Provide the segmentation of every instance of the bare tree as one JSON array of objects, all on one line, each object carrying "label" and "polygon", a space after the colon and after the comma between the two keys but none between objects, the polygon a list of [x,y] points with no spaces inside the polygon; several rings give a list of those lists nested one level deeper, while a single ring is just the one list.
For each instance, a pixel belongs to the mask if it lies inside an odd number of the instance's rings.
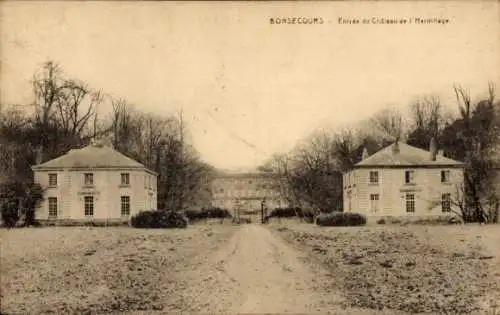
[{"label": "bare tree", "polygon": [[430,139],[440,139],[446,122],[444,110],[439,97],[431,95],[432,96],[426,96],[416,101],[410,105],[410,119],[413,126],[408,136],[408,144],[424,149],[428,149],[430,143]]},{"label": "bare tree", "polygon": [[404,135],[403,117],[400,112],[396,109],[391,109],[387,108],[380,111],[371,119],[371,123],[373,127],[375,133],[379,133],[381,137],[390,141],[397,141],[402,139]]}]

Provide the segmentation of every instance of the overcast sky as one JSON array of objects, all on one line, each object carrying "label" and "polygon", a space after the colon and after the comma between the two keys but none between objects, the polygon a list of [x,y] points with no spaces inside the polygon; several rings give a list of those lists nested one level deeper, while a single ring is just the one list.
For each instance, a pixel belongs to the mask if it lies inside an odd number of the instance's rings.
[{"label": "overcast sky", "polygon": [[[319,126],[334,126],[363,120],[382,107],[393,106],[402,108],[421,94],[437,94],[450,106],[454,106],[452,84],[458,83],[468,88],[473,96],[486,93],[488,80],[499,83],[500,56],[499,25],[499,5],[497,1],[440,2],[322,2],[318,3],[280,2],[272,3],[230,2],[184,3],[162,2],[36,2],[0,2],[1,103],[23,103],[31,102],[30,77],[44,61],[51,59],[59,62],[66,73],[110,94],[125,98],[145,111],[168,113],[183,107],[190,127],[194,143],[204,159],[215,166],[227,168],[255,166],[272,153],[287,150]],[[338,25],[338,17],[351,18],[445,18],[451,21],[444,25]],[[308,25],[278,25],[268,23],[271,17],[315,17],[323,19],[324,24]]]}]

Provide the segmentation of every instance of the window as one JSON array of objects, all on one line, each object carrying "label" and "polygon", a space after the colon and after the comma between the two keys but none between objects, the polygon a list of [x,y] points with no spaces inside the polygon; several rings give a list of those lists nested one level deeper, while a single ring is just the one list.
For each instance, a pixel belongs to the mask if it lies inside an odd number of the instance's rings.
[{"label": "window", "polygon": [[84,184],[90,186],[92,186],[94,183],[93,173],[85,173],[84,176]]},{"label": "window", "polygon": [[130,185],[130,174],[128,173],[121,173],[121,185]]},{"label": "window", "polygon": [[451,212],[451,194],[449,193],[446,193],[442,194],[442,212]]},{"label": "window", "polygon": [[94,197],[92,196],[85,196],[84,199],[84,208],[85,216],[93,216],[94,214]]},{"label": "window", "polygon": [[147,175],[144,175],[144,188],[147,188]]},{"label": "window", "polygon": [[130,214],[130,197],[128,196],[121,196],[121,215],[124,216],[129,216]]},{"label": "window", "polygon": [[379,180],[378,176],[378,174],[379,176],[378,171],[370,171],[370,183],[374,184],[378,183]]},{"label": "window", "polygon": [[441,182],[444,183],[449,183],[450,181],[450,171],[448,170],[442,170],[441,173]]},{"label": "window", "polygon": [[49,175],[48,173],[49,179],[49,186],[53,187],[57,186],[57,174],[55,173],[50,173]]},{"label": "window", "polygon": [[49,218],[57,218],[58,213],[57,204],[57,198],[55,197],[49,197],[48,200],[48,214]]},{"label": "window", "polygon": [[406,194],[406,212],[410,213],[414,213],[415,211],[415,195],[413,194]]},{"label": "window", "polygon": [[405,183],[408,184],[413,184],[414,182],[414,171],[408,170],[409,171],[405,171]]},{"label": "window", "polygon": [[379,194],[370,194],[370,204],[372,213],[375,213],[379,211]]}]

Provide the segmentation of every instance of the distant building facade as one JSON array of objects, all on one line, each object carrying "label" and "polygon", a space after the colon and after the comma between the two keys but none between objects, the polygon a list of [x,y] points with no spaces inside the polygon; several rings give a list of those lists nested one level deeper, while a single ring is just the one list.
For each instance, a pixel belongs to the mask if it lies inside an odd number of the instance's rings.
[{"label": "distant building facade", "polygon": [[416,148],[401,142],[397,142],[370,156],[364,156],[363,160],[355,165],[353,169],[343,175],[344,207],[344,212],[356,212],[371,216],[412,216],[421,217],[453,214],[453,211],[459,211],[455,202],[461,198],[464,176],[464,163],[444,157],[442,152],[438,152],[431,146],[429,151]]},{"label": "distant building facade", "polygon": [[232,211],[239,209],[245,212],[257,211],[261,209],[261,202],[265,200],[265,206],[269,209],[288,207],[288,204],[280,187],[278,180],[277,175],[272,173],[258,172],[246,172],[232,173],[224,172],[216,175],[212,182],[212,206],[222,208]]},{"label": "distant building facade", "polygon": [[126,221],[131,216],[143,210],[157,209],[157,174],[149,170],[145,166],[106,146],[96,140],[90,145],[81,149],[70,150],[67,154],[44,163],[33,166],[35,182],[39,183],[46,191],[44,199],[36,211],[36,219],[41,220],[75,220],[80,221],[97,220]]}]

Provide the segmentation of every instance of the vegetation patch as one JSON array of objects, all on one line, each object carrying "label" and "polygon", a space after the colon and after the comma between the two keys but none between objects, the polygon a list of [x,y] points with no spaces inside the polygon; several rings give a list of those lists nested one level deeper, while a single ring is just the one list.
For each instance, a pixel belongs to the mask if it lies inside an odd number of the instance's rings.
[{"label": "vegetation patch", "polygon": [[195,283],[200,282],[199,269],[204,259],[220,246],[224,245],[234,230],[231,226],[219,226],[215,229],[199,226],[186,229],[157,230],[141,230],[128,228],[50,227],[42,229],[19,229],[2,231],[2,254],[0,258],[1,298],[2,302],[1,309],[2,314],[101,314],[144,311],[148,313],[159,310],[170,313],[191,312],[199,306],[195,296],[187,293]]},{"label": "vegetation patch", "polygon": [[363,215],[358,213],[342,212],[334,212],[330,213],[323,213],[317,216],[316,220],[316,224],[320,226],[361,226],[366,225],[366,217]]},{"label": "vegetation patch", "polygon": [[188,219],[182,213],[173,211],[158,210],[151,210],[149,211],[144,211],[140,212],[136,215],[131,218],[131,226],[137,228],[186,228],[188,224]]},{"label": "vegetation patch", "polygon": [[422,227],[415,226],[415,229],[381,226],[374,228],[344,228],[340,230],[329,230],[329,233],[318,231],[294,229],[277,229],[290,241],[311,252],[312,256],[322,261],[331,272],[331,277],[326,281],[325,286],[337,286],[344,293],[346,306],[367,308],[376,310],[389,309],[414,313],[423,312],[457,314],[480,311],[488,294],[499,291],[497,283],[499,279],[494,276],[491,267],[492,256],[481,253],[481,248],[473,246],[467,242],[440,243]]}]

